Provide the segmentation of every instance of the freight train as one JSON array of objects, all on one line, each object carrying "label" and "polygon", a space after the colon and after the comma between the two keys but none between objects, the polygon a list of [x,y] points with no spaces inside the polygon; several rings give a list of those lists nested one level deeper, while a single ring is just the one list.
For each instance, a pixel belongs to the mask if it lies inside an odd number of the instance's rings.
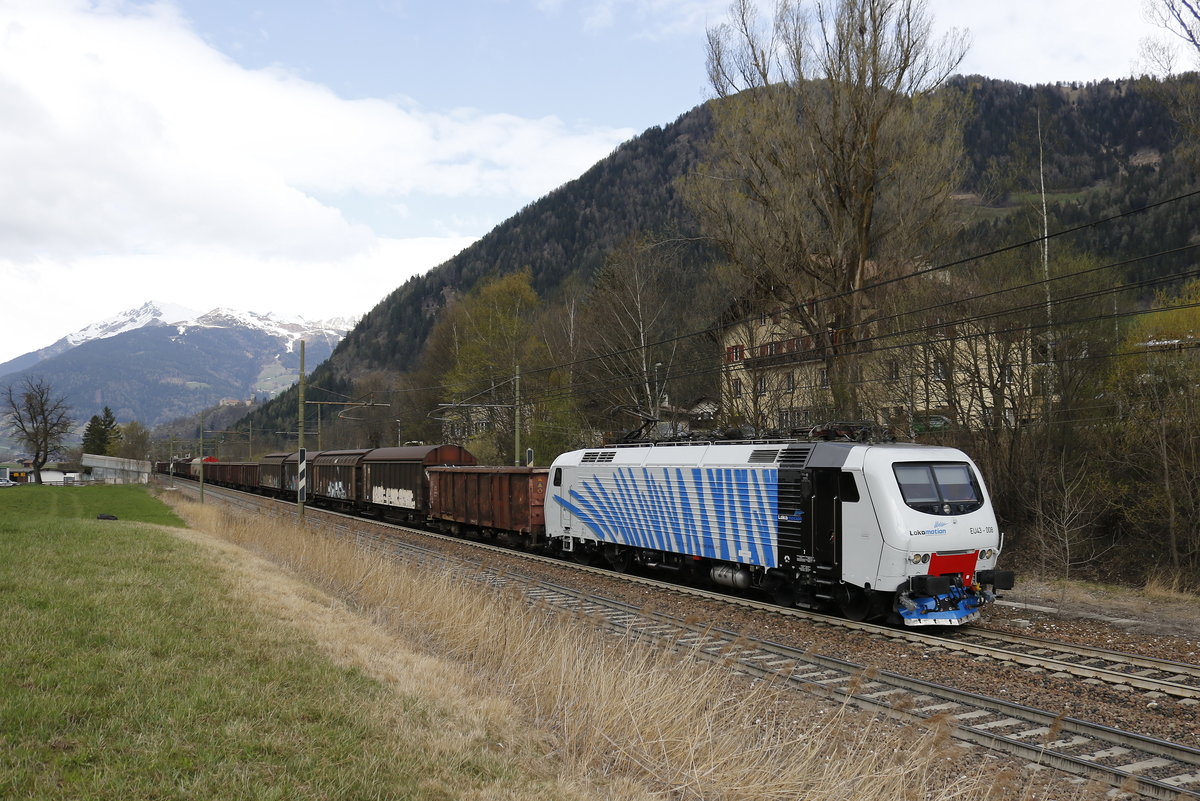
[{"label": "freight train", "polygon": [[[975,464],[958,449],[910,444],[819,441],[793,442],[631,444],[583,449],[559,455],[549,467],[481,467],[467,450],[455,445],[325,451],[307,455],[303,472],[298,453],[268,454],[255,463],[204,463],[204,481],[294,500],[304,473],[310,503],[458,535],[491,537],[512,545],[613,568],[667,571],[709,584],[768,595],[778,604],[836,611],[853,620],[880,619],[908,626],[959,625],[976,620],[997,591],[1013,587],[1014,573],[996,568],[1003,542],[987,492]],[[200,462],[159,463],[160,472],[199,478]]]}]

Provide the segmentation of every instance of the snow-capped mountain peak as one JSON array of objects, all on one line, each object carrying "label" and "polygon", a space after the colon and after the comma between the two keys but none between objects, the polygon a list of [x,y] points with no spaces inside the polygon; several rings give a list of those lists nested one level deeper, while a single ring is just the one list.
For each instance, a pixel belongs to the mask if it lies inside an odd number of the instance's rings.
[{"label": "snow-capped mountain peak", "polygon": [[156,301],[149,302],[71,333],[49,346],[23,355],[0,365],[0,375],[16,372],[64,354],[85,343],[108,339],[137,330],[162,326],[173,327],[176,337],[184,337],[189,329],[245,329],[267,333],[279,343],[279,354],[290,354],[296,350],[295,341],[303,339],[316,346],[320,343],[322,352],[334,347],[357,321],[344,318],[322,321],[309,321],[300,317],[217,308],[201,314],[184,306]]},{"label": "snow-capped mountain peak", "polygon": [[273,312],[265,313],[219,308],[174,324],[181,335],[190,327],[229,328],[244,328],[262,331],[285,340],[289,352],[296,340],[317,337],[332,338],[336,343],[354,324],[342,318],[326,321],[310,321],[298,316],[283,316]]},{"label": "snow-capped mountain peak", "polygon": [[93,340],[106,338],[150,325],[168,325],[195,317],[197,312],[179,305],[154,301],[150,301],[137,308],[127,310],[113,317],[95,323],[68,335],[51,347],[53,348],[61,343],[66,345],[65,350]]}]

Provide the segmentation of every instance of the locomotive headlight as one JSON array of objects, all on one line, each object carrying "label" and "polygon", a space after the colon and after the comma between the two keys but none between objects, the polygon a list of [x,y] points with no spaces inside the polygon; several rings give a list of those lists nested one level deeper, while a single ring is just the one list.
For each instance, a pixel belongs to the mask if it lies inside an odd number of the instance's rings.
[{"label": "locomotive headlight", "polygon": [[921,563],[921,555],[917,553],[911,554],[910,561],[915,565]]},{"label": "locomotive headlight", "polygon": [[923,563],[927,564],[930,560],[930,554],[923,554],[921,558],[922,563]]},{"label": "locomotive headlight", "polygon": [[987,549],[981,554],[985,560],[991,559],[996,553],[991,549]]}]

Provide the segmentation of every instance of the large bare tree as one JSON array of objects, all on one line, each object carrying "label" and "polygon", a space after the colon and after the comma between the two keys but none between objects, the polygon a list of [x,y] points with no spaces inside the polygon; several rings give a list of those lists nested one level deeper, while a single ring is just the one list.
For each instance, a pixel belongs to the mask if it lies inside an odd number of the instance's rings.
[{"label": "large bare tree", "polygon": [[6,385],[4,399],[7,426],[18,440],[28,451],[32,460],[36,484],[42,484],[41,469],[52,458],[63,450],[64,441],[75,425],[70,415],[70,408],[65,397],[57,395],[49,382],[42,378],[27,376],[18,384]]},{"label": "large bare tree", "polygon": [[1178,123],[1183,127],[1185,133],[1183,149],[1194,161],[1200,161],[1200,156],[1195,141],[1200,135],[1200,83],[1194,77],[1176,76],[1178,64],[1176,44],[1182,42],[1192,67],[1200,67],[1200,3],[1196,0],[1145,0],[1145,11],[1148,19],[1169,34],[1168,38],[1148,38],[1143,40],[1141,51],[1145,66],[1165,80],[1175,75],[1174,80],[1164,81],[1165,99]]},{"label": "large bare tree", "polygon": [[604,382],[605,401],[611,406],[635,409],[646,420],[656,419],[663,403],[663,378],[673,371],[678,342],[659,344],[673,332],[670,326],[680,312],[681,299],[677,290],[681,278],[679,267],[666,246],[656,246],[648,237],[640,236],[625,240],[608,254],[605,265],[598,271],[584,308],[587,335],[584,342],[589,354],[599,358],[584,367],[593,380]]},{"label": "large bare tree", "polygon": [[1200,3],[1195,0],[1149,0],[1146,5],[1147,15],[1152,21],[1182,41],[1200,56]]},{"label": "large bare tree", "polygon": [[791,0],[779,0],[772,23],[762,25],[753,0],[734,0],[729,21],[708,32],[708,67],[710,82],[719,102],[712,104],[717,126],[709,161],[689,180],[686,191],[707,235],[717,243],[743,277],[743,309],[772,303],[789,307],[801,333],[812,337],[825,361],[836,404],[843,413],[857,413],[851,362],[839,356],[854,353],[873,312],[861,290],[875,279],[917,265],[939,241],[951,211],[950,194],[956,186],[961,153],[962,110],[947,93],[934,92],[960,64],[966,48],[965,35],[957,32],[935,39],[923,0],[836,0],[805,6]]}]

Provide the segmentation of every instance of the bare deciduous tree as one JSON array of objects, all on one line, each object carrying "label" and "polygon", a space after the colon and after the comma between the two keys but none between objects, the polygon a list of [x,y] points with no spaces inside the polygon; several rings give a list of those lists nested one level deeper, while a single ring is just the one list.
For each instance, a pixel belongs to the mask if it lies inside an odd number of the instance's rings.
[{"label": "bare deciduous tree", "polygon": [[121,435],[116,455],[122,458],[138,460],[148,459],[151,449],[151,432],[138,421],[134,420],[121,427]]},{"label": "bare deciduous tree", "polygon": [[956,186],[961,151],[962,109],[945,94],[933,91],[958,67],[965,52],[965,36],[956,32],[935,40],[923,0],[844,0],[816,4],[809,16],[793,0],[779,0],[770,30],[762,30],[752,0],[734,0],[730,22],[708,31],[708,68],[711,85],[720,102],[713,105],[717,128],[709,160],[687,183],[688,196],[705,230],[742,274],[748,302],[779,302],[791,308],[801,331],[821,346],[836,404],[853,415],[856,403],[850,364],[838,355],[853,352],[872,311],[861,290],[884,270],[894,272],[919,262],[939,240],[951,212],[950,193]]},{"label": "bare deciduous tree", "polygon": [[1033,521],[1033,538],[1042,557],[1044,568],[1066,580],[1072,577],[1071,569],[1097,562],[1112,550],[1112,544],[1103,540],[1096,522],[1110,510],[1113,487],[1105,479],[1102,471],[1083,463],[1070,465],[1063,456],[1055,463],[1045,464],[1031,497],[1027,498]]},{"label": "bare deciduous tree", "polygon": [[1200,57],[1200,4],[1194,0],[1150,0],[1145,7],[1150,20],[1183,41]]},{"label": "bare deciduous tree", "polygon": [[32,460],[36,484],[42,484],[41,469],[49,460],[62,451],[65,438],[75,425],[66,398],[55,394],[53,387],[45,379],[26,376],[20,384],[10,384],[6,387],[4,396],[7,425],[17,439],[28,451]]},{"label": "bare deciduous tree", "polygon": [[[1170,34],[1169,38],[1146,38],[1141,41],[1141,54],[1145,67],[1152,73],[1167,79],[1177,72],[1177,56],[1176,41],[1182,41],[1196,67],[1200,67],[1200,3],[1195,0],[1146,0],[1145,13],[1148,20]],[[1194,77],[1190,80],[1178,79],[1163,83],[1164,97],[1175,118],[1189,136],[1191,143],[1185,145],[1185,152],[1189,152],[1194,160],[1200,160],[1194,141],[1200,134],[1200,86]]]},{"label": "bare deciduous tree", "polygon": [[657,247],[645,237],[624,241],[609,254],[606,263],[598,272],[583,310],[586,326],[585,349],[597,359],[585,365],[588,372],[604,390],[609,405],[635,408],[646,420],[656,419],[663,402],[664,389],[663,378],[672,372],[679,343],[657,344],[671,333],[669,326],[679,310],[677,287],[680,277],[678,267],[665,247]]}]

